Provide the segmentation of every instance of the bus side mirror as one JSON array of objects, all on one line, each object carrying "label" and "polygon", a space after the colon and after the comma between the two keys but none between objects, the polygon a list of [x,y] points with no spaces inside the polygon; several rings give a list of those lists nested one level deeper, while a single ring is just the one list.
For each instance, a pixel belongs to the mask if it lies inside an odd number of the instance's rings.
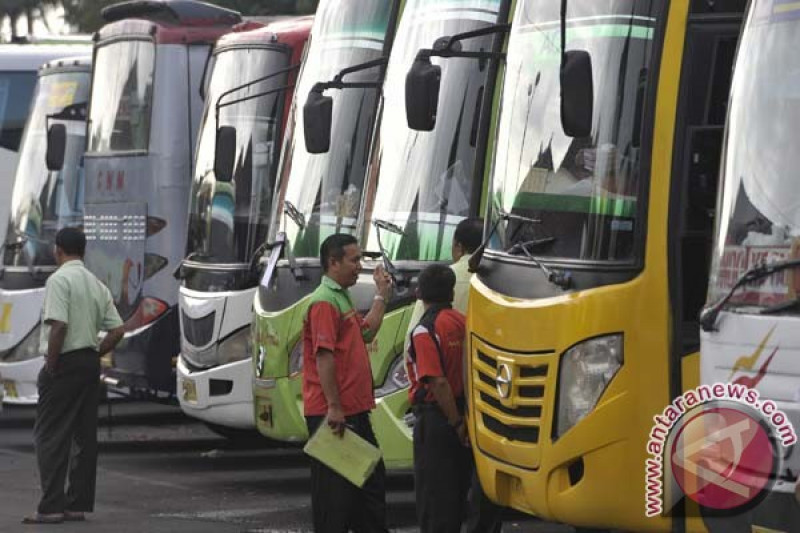
[{"label": "bus side mirror", "polygon": [[593,83],[591,59],[589,52],[582,50],[565,51],[560,73],[561,93],[561,115],[562,127],[565,134],[571,137],[585,137],[590,135],[593,115]]},{"label": "bus side mirror", "polygon": [[428,57],[418,55],[406,77],[405,92],[405,100],[407,121],[410,129],[421,131],[432,131],[435,127],[441,79],[441,66],[433,65]]},{"label": "bus side mirror", "polygon": [[47,134],[46,161],[46,166],[49,171],[58,171],[63,168],[66,144],[66,126],[63,124],[52,124],[49,128]]},{"label": "bus side mirror", "polygon": [[236,129],[231,126],[223,126],[217,129],[215,156],[214,165],[215,179],[221,182],[229,182],[232,180],[236,146]]},{"label": "bus side mirror", "polygon": [[332,113],[333,101],[332,97],[324,96],[321,91],[312,89],[303,108],[304,132],[306,146],[306,150],[312,154],[318,154],[327,153],[330,148],[330,141],[332,125]]}]

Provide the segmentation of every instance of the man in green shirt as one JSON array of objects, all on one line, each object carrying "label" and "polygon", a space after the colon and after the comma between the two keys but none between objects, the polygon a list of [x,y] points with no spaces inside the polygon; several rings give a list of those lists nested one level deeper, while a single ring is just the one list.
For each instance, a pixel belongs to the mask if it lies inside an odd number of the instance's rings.
[{"label": "man in green shirt", "polygon": [[[59,269],[47,279],[42,317],[43,326],[40,346],[46,360],[37,382],[39,396],[34,433],[34,438],[43,494],[36,513],[24,519],[23,523],[56,523],[66,520],[84,520],[84,513],[93,511],[95,491],[97,456],[97,417],[99,394],[100,355],[110,352],[123,336],[123,326],[109,290],[83,266],[83,258],[86,242],[84,234],[77,228],[64,228],[56,235],[55,256]],[[98,347],[99,331],[108,332]],[[69,489],[64,490],[69,467]]]}]

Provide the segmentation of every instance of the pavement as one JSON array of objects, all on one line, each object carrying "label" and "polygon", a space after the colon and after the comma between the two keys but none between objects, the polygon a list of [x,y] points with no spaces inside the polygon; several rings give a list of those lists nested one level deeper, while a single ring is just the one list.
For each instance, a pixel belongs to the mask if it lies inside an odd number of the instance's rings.
[{"label": "pavement", "polygon": [[[217,435],[196,420],[185,417],[177,406],[143,402],[122,402],[101,406],[96,511],[83,523],[64,523],[57,525],[21,525],[21,517],[34,511],[40,494],[32,440],[34,408],[5,405],[0,416],[0,532],[49,533],[94,532],[215,533],[300,532],[311,531],[308,462],[300,447],[280,445],[263,439],[254,439],[244,443],[235,443]],[[391,530],[401,532],[417,532],[412,475],[408,473],[394,473],[387,478],[388,521]],[[574,531],[570,527],[544,522],[511,512],[504,524],[504,532],[566,533]]]}]

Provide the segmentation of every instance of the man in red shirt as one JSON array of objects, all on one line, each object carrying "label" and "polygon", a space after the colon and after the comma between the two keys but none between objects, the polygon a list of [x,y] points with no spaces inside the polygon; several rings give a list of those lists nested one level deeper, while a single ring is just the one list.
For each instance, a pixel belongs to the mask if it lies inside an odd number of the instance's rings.
[{"label": "man in red shirt", "polygon": [[[303,329],[303,390],[304,408],[309,434],[313,434],[325,419],[335,433],[342,435],[346,426],[368,441],[378,446],[368,414],[375,407],[371,367],[366,345],[379,330],[392,290],[392,279],[379,265],[373,275],[376,291],[370,311],[363,317],[357,312],[347,289],[357,283],[361,268],[361,253],[357,240],[349,234],[334,234],[325,239],[320,250],[323,277],[319,286],[312,295]],[[386,531],[385,468],[382,460],[361,489],[357,487],[319,461],[311,459],[311,490],[314,531],[337,533],[349,531],[364,532]]]},{"label": "man in red shirt", "polygon": [[463,415],[464,405],[463,365],[465,334],[465,317],[451,307],[456,279],[454,272],[445,265],[433,264],[422,270],[418,282],[418,297],[423,303],[425,311],[418,325],[412,330],[407,368],[410,384],[409,396],[416,415],[413,438],[415,485],[418,521],[422,532],[458,532],[466,514],[467,493],[470,486],[472,463]]}]

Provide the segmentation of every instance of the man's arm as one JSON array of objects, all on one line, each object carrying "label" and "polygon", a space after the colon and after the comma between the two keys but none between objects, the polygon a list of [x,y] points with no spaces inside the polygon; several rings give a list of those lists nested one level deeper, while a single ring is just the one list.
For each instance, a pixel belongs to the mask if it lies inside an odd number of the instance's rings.
[{"label": "man's arm", "polygon": [[376,286],[376,296],[370,309],[364,319],[366,327],[366,337],[372,339],[380,329],[386,308],[386,304],[391,297],[392,289],[392,280],[388,273],[385,272],[382,266],[378,266],[373,275]]},{"label": "man's arm", "polygon": [[102,356],[109,352],[117,345],[124,335],[124,330],[123,326],[119,326],[110,330],[103,339],[98,348],[98,353]]},{"label": "man's arm", "polygon": [[333,352],[325,349],[319,349],[316,356],[317,370],[328,408],[328,423],[336,435],[343,435],[345,427],[345,418],[341,404],[336,375],[336,366]]},{"label": "man's arm", "polygon": [[451,387],[446,378],[441,376],[427,378],[428,387],[439,407],[445,415],[449,424],[455,429],[459,437],[459,441],[466,445],[468,441],[466,427],[464,419],[459,413]]},{"label": "man's arm", "polygon": [[54,372],[60,355],[62,351],[67,331],[67,323],[56,320],[47,320],[50,327],[48,342],[48,346],[45,363],[45,370],[50,373]]}]

